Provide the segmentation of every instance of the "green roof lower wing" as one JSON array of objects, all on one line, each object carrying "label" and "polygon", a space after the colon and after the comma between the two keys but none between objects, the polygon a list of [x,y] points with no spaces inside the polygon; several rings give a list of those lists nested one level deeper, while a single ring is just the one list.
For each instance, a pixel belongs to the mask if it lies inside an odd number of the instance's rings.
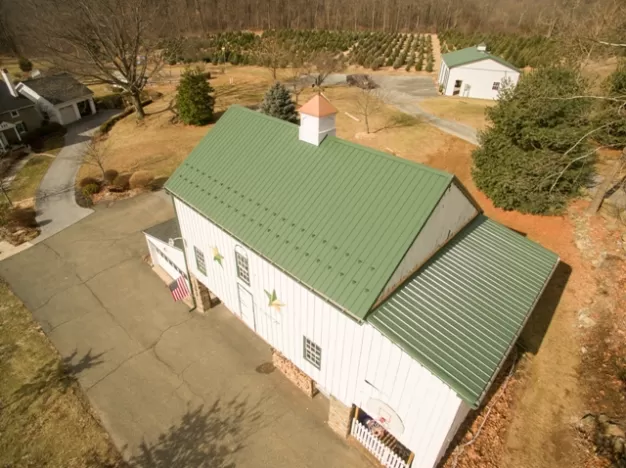
[{"label": "green roof lower wing", "polygon": [[367,321],[450,386],[470,405],[477,407],[522,329],[559,261],[555,254],[481,214],[448,243],[421,269],[368,317]]}]

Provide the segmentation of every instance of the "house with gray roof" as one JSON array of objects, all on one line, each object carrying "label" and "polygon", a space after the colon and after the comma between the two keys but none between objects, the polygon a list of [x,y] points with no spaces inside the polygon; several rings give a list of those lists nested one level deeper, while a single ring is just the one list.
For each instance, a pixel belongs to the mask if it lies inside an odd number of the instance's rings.
[{"label": "house with gray roof", "polygon": [[0,83],[0,153],[5,151],[12,145],[20,144],[22,140],[22,136],[30,130],[37,128],[41,125],[43,118],[33,102],[19,94],[7,70],[3,68],[0,72],[2,79]]},{"label": "house with gray roof", "polygon": [[43,76],[23,81],[16,86],[17,91],[36,105],[44,118],[65,125],[69,124],[89,115],[95,114],[96,110],[92,91],[86,86],[68,73],[60,73],[55,75]]},{"label": "house with gray roof", "polygon": [[488,52],[486,44],[481,44],[474,47],[470,47],[443,54],[441,66],[438,77],[438,82],[441,93],[447,96],[455,96],[485,99],[497,99],[499,91],[504,82],[508,82],[514,87],[517,83],[521,72],[514,66],[505,60]]},{"label": "house with gray roof", "polygon": [[469,412],[481,406],[558,264],[558,256],[486,216],[455,175],[337,138],[335,124],[336,108],[322,96],[316,96],[301,108],[299,126],[238,106],[231,106],[169,179],[165,187],[173,199],[178,229],[167,223],[145,231],[152,257],[167,255],[166,245],[183,256],[168,270],[177,284],[189,284],[195,310],[210,314],[215,295],[247,327],[266,341],[273,352],[273,364],[310,397],[329,399],[328,425],[342,437],[351,437],[383,465],[392,468],[431,468],[437,464]]}]

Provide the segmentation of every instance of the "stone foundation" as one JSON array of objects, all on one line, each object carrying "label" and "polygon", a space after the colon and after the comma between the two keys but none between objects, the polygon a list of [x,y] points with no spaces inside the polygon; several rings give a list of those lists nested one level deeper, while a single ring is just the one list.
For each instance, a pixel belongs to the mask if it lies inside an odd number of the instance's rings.
[{"label": "stone foundation", "polygon": [[350,432],[350,427],[354,411],[353,407],[347,407],[342,402],[331,396],[330,399],[330,404],[328,420],[328,424],[332,430],[343,438],[347,438]]},{"label": "stone foundation", "polygon": [[190,281],[193,295],[195,300],[196,304],[197,311],[204,313],[219,303],[219,299],[211,294],[210,290],[195,277],[196,276],[191,275]]},{"label": "stone foundation", "polygon": [[306,394],[309,398],[313,398],[318,392],[318,391],[313,380],[288,359],[275,349],[272,349],[272,361],[275,367],[278,369],[291,381]]}]

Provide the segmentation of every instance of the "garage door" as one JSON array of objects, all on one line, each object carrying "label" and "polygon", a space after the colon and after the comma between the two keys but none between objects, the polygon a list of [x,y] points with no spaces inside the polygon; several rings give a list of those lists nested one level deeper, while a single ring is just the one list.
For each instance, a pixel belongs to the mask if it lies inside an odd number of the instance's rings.
[{"label": "garage door", "polygon": [[76,114],[72,105],[71,105],[59,109],[61,116],[63,126],[73,122],[77,120]]},{"label": "garage door", "polygon": [[168,258],[164,252],[151,242],[149,242],[149,246],[152,253],[153,253],[152,257],[156,262],[172,279],[176,279],[180,276],[186,276],[184,272],[180,268],[176,266],[172,260]]}]

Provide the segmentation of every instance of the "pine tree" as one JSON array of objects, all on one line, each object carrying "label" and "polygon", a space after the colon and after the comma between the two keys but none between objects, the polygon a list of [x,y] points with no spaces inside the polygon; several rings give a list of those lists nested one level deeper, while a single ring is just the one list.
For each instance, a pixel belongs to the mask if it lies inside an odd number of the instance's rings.
[{"label": "pine tree", "polygon": [[299,119],[295,105],[288,91],[281,83],[277,82],[269,88],[265,95],[260,107],[260,111],[265,114],[293,123],[298,123]]},{"label": "pine tree", "polygon": [[552,214],[562,212],[569,199],[577,195],[586,184],[593,170],[593,159],[584,156],[590,152],[584,137],[589,131],[588,118],[591,104],[586,100],[558,98],[585,94],[585,85],[575,71],[562,68],[545,68],[536,70],[522,77],[514,89],[507,83],[502,83],[497,106],[487,109],[487,115],[492,125],[479,135],[481,146],[473,152],[473,178],[478,188],[492,200],[495,206],[525,213]]},{"label": "pine tree", "polygon": [[214,98],[211,94],[213,90],[206,78],[206,74],[197,68],[185,70],[181,76],[180,83],[177,89],[177,104],[180,120],[186,124],[195,125],[204,125],[210,122],[213,118]]}]

